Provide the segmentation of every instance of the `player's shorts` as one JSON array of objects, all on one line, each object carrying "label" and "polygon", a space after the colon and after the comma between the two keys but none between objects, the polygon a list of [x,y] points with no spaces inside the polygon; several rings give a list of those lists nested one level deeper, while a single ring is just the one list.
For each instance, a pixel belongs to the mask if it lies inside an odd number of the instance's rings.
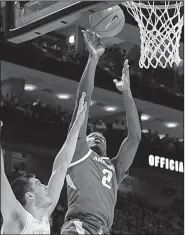
[{"label": "player's shorts", "polygon": [[82,220],[73,218],[73,219],[70,220],[64,223],[61,230],[61,235],[110,235],[110,232],[106,229],[105,228],[94,223],[95,224]]}]

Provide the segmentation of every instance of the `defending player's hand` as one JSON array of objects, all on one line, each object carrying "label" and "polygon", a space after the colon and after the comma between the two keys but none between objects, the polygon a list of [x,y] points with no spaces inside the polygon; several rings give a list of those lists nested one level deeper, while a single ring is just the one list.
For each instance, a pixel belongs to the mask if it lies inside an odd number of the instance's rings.
[{"label": "defending player's hand", "polygon": [[96,59],[100,59],[98,58],[104,53],[105,49],[105,41],[102,41],[95,33],[91,32],[88,30],[84,31],[83,29],[82,31],[84,38],[84,40],[88,49],[90,56],[91,56]]},{"label": "defending player's hand", "polygon": [[116,79],[113,80],[113,81],[115,84],[117,89],[122,92],[125,91],[131,90],[130,89],[130,82],[129,69],[128,60],[125,60],[124,65],[122,72],[122,76],[121,81],[119,81]]},{"label": "defending player's hand", "polygon": [[80,128],[83,123],[85,118],[85,116],[87,109],[87,102],[85,102],[85,97],[86,95],[83,91],[81,98],[79,102],[79,105],[76,118],[78,123],[79,126],[80,124]]}]

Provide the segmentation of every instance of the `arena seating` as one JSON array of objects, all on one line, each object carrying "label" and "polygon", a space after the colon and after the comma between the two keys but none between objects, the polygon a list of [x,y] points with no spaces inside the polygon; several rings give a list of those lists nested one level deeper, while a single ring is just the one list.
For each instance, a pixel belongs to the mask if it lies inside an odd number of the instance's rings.
[{"label": "arena seating", "polygon": [[[71,118],[71,114],[68,110],[61,108],[63,107],[58,106],[56,110],[43,103],[42,101],[36,98],[34,101],[28,103],[24,103],[23,94],[18,97],[14,94],[9,97],[7,94],[4,98],[1,94],[0,108],[1,118],[4,122],[9,122],[9,125],[16,125],[14,129],[19,127],[19,122],[20,124],[24,123],[24,130],[18,131],[19,135],[17,138],[21,137],[20,141],[27,142],[38,145],[38,144],[45,145],[51,148],[57,148],[61,146],[61,141],[53,143],[43,134],[50,130],[50,136],[53,134],[58,136],[60,140],[64,140],[66,136],[68,126],[70,122]],[[165,135],[161,140],[158,132],[154,130],[148,130],[148,133],[142,133],[142,138],[141,143],[149,148],[161,153],[161,156],[167,155],[172,157],[175,156],[179,160],[181,159],[183,162],[183,148],[184,142],[179,140],[178,138],[174,138],[167,135]],[[121,143],[122,139],[127,136],[127,130],[125,121],[116,120],[110,123],[105,124],[102,120],[94,121],[90,119],[88,125],[88,132],[97,131],[103,132],[108,142],[111,142],[110,146],[115,146],[113,149],[110,147],[110,155],[115,155],[115,152]],[[38,132],[40,132],[42,136],[35,134],[32,130],[35,124],[38,128]],[[29,131],[29,136],[23,133],[21,134],[24,131],[28,133]],[[62,135],[59,130],[61,130],[64,134]],[[44,143],[41,143],[41,138]],[[111,141],[114,139],[114,143]]]},{"label": "arena seating", "polygon": [[[56,134],[59,129],[62,129],[63,134],[59,144],[64,140],[67,132],[67,128],[71,118],[71,114],[66,110],[62,109],[62,107],[58,107],[57,110],[53,110],[48,107],[39,100],[34,101],[27,104],[23,103],[23,96],[17,97],[12,93],[12,97],[4,96],[6,97],[1,96],[1,119],[6,123],[10,123],[10,129],[12,124],[14,129],[18,128],[19,124],[23,125],[23,121],[26,131],[26,135],[19,133],[22,131],[17,131],[16,139],[19,138],[24,141],[23,137],[27,136],[26,141],[34,144],[37,146],[41,144],[47,144],[50,148],[57,147],[50,144],[45,137],[44,129],[51,130]],[[160,208],[150,206],[143,202],[137,194],[130,193],[122,195],[118,195],[118,199],[115,212],[115,217],[111,233],[111,235],[118,235],[116,234],[129,235],[137,234],[146,235],[150,234],[153,235],[162,235],[166,234],[173,235],[179,235],[183,234],[183,216],[177,213],[178,212],[170,207],[172,220],[169,219],[165,220],[164,217],[168,215],[166,214],[161,215]],[[183,158],[183,142],[181,142],[177,139],[170,138],[167,134],[163,139],[160,139],[157,132],[153,132],[149,129],[148,133],[143,133],[141,142],[145,148],[149,146],[165,153],[176,153],[175,156],[182,160]],[[101,131],[103,130],[104,134],[108,140],[110,139],[115,141],[114,145],[115,149],[112,148],[108,149],[108,154],[113,155],[121,138],[121,141],[127,133],[125,122],[116,120],[112,123],[105,124],[102,120],[97,123],[93,123],[91,119],[88,126],[90,131],[98,130]],[[61,199],[50,220],[53,235],[57,235],[60,234],[60,229],[64,221],[64,218],[67,207],[66,200],[61,195]],[[43,143],[39,142],[40,136],[36,136],[31,130],[33,126],[38,127],[37,132],[41,131]],[[11,181],[20,174],[17,168],[17,170],[9,180]],[[3,137],[3,141],[8,141],[7,136]],[[29,136],[26,128],[29,126]],[[179,222],[174,224],[174,220]]]},{"label": "arena seating", "polygon": [[[111,231],[111,235],[162,235],[166,234],[171,235],[183,235],[183,213],[179,215],[179,210],[174,210],[173,205],[167,210],[171,212],[171,220],[164,220],[165,215],[161,216],[160,213],[161,208],[155,207],[146,203],[141,200],[139,196],[131,192],[130,193],[118,195],[118,198],[116,206],[115,213],[114,222]],[[64,222],[65,215],[67,208],[66,198],[61,195],[60,201],[57,206],[50,219],[51,231],[51,235],[60,235],[60,229]],[[174,219],[178,220],[178,224],[174,224]],[[10,181],[14,179],[11,177]],[[1,221],[2,224],[2,218]]]}]

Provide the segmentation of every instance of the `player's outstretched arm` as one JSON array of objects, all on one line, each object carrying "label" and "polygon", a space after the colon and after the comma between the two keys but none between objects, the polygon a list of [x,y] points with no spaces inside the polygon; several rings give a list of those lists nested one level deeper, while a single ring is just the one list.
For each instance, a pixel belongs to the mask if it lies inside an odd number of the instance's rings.
[{"label": "player's outstretched arm", "polygon": [[87,110],[85,120],[80,130],[79,137],[78,145],[77,148],[81,148],[80,142],[81,143],[86,143],[86,135],[87,127],[89,112],[89,108],[91,101],[91,97],[93,92],[94,86],[95,72],[100,56],[104,53],[105,49],[104,50],[105,42],[101,41],[96,34],[91,32],[88,30],[85,31],[82,31],[84,38],[85,42],[89,52],[89,56],[86,67],[81,78],[77,91],[76,98],[75,110],[74,110],[72,119],[70,125],[69,130],[70,130],[76,117],[77,110],[79,102],[79,100],[82,94],[82,92],[86,92],[86,96],[85,100],[87,103]]},{"label": "player's outstretched arm", "polygon": [[49,216],[53,211],[55,207],[58,202],[62,188],[63,188],[64,181],[67,171],[68,168],[71,162],[76,148],[77,140],[79,134],[80,128],[82,125],[84,121],[87,108],[87,104],[88,103],[84,102],[85,98],[85,93],[82,93],[82,96],[79,102],[79,106],[77,112],[76,118],[71,129],[63,146],[57,155],[54,161],[51,178],[50,179],[48,185],[48,193],[51,198],[52,198],[53,202],[52,206],[47,210]]},{"label": "player's outstretched arm", "polygon": [[114,82],[118,90],[122,92],[122,94],[124,101],[126,112],[128,135],[122,144],[117,155],[113,160],[116,167],[116,171],[118,182],[119,185],[125,176],[125,172],[128,170],[132,163],[136,153],[141,137],[141,131],[139,119],[136,107],[132,95],[130,88],[130,84],[129,69],[128,60],[126,60],[124,64],[124,67],[122,73],[122,77],[121,81],[114,80]]},{"label": "player's outstretched arm", "polygon": [[[4,227],[13,226],[22,228],[25,226],[27,217],[26,216],[26,212],[25,210],[16,198],[13,192],[5,173],[4,166],[3,152],[2,151],[1,143],[0,142],[1,161],[1,211],[3,219]],[[0,120],[0,135],[1,133],[2,123]],[[16,226],[16,223],[19,223],[18,226]],[[15,233],[17,232],[15,229]]]}]

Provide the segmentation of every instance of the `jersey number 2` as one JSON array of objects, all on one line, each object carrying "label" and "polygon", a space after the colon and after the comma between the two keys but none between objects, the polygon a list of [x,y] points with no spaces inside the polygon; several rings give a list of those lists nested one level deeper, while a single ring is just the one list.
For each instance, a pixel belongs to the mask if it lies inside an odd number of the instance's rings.
[{"label": "jersey number 2", "polygon": [[111,186],[106,183],[110,183],[110,182],[112,178],[113,173],[109,170],[105,169],[102,170],[104,171],[102,171],[104,175],[102,179],[102,182],[103,186],[107,187],[107,188],[111,189]]}]

